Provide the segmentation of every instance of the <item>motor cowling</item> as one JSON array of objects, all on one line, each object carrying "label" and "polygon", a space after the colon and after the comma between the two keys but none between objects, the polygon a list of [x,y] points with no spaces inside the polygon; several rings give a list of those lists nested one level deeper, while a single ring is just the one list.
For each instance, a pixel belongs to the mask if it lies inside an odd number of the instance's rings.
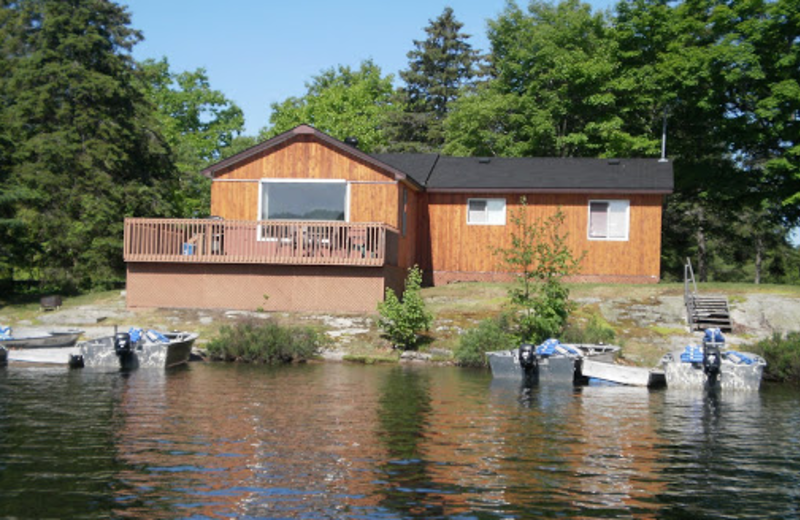
[{"label": "motor cowling", "polygon": [[704,343],[703,367],[705,374],[710,377],[717,377],[721,368],[721,354],[718,346],[713,343]]},{"label": "motor cowling", "polygon": [[124,332],[120,332],[115,335],[114,340],[114,347],[115,353],[119,356],[130,354],[132,351],[132,344],[130,334]]},{"label": "motor cowling", "polygon": [[519,362],[521,366],[525,371],[529,371],[534,368],[538,365],[535,353],[535,346],[530,344],[522,344],[519,349]]}]

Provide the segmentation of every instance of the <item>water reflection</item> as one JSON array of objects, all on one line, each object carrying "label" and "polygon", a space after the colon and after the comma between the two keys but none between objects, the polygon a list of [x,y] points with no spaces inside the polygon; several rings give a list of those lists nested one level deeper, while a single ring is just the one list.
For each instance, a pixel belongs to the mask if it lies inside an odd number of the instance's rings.
[{"label": "water reflection", "polygon": [[764,400],[776,399],[776,393],[741,392],[705,393],[672,391],[666,394],[660,416],[660,429],[671,442],[663,447],[668,460],[662,470],[669,485],[659,500],[667,505],[666,514],[668,518],[682,518],[697,515],[712,517],[726,511],[745,517],[797,518],[800,513],[800,466],[796,456],[787,456],[786,449],[797,450],[797,434],[791,432],[791,424],[797,427],[798,412],[775,413],[781,407],[769,406],[769,411],[765,411]]},{"label": "water reflection", "polygon": [[370,367],[328,364],[274,368],[260,366],[198,365],[176,372],[141,370],[129,373],[16,368],[0,371],[0,517],[141,518],[540,518],[797,518],[800,489],[800,400],[796,390],[765,387],[761,392],[710,394],[617,387],[502,384],[484,372],[428,367]]},{"label": "water reflection", "polygon": [[[86,517],[114,508],[114,493],[124,492],[125,485],[115,477],[123,466],[117,458],[113,432],[117,429],[115,413],[120,399],[121,383],[116,374],[67,371],[63,367],[45,368],[0,369],[0,516],[15,518],[67,517],[72,518]],[[91,400],[84,399],[86,392],[94,396]]]}]

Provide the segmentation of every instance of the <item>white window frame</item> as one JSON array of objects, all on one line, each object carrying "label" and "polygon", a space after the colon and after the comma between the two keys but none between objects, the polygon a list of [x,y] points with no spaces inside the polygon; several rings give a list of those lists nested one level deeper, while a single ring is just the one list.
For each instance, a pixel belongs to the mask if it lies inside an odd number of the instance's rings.
[{"label": "white window frame", "polygon": [[[466,221],[467,225],[496,226],[506,226],[507,202],[505,198],[467,198]],[[474,222],[470,221],[470,206],[473,201],[484,201],[486,204],[486,222]],[[496,212],[493,220],[490,206],[492,203],[497,204],[502,202],[502,208]]]},{"label": "white window frame", "polygon": [[[626,199],[592,199],[588,201],[587,210],[587,238],[591,241],[629,241],[630,231],[630,200]],[[604,203],[608,204],[607,213],[607,217],[606,236],[601,237],[592,235],[592,213],[591,209],[593,203]],[[608,236],[608,218],[612,212],[612,207],[616,206],[618,208],[624,204],[624,236]]]},{"label": "white window frame", "polygon": [[[344,222],[350,222],[351,184],[343,179],[305,179],[283,178],[262,178],[259,182],[257,217],[262,222],[264,193],[264,184],[291,183],[317,183],[340,184],[345,184],[345,218]],[[260,241],[276,241],[279,239],[272,237],[263,237],[261,226],[257,226],[257,239]],[[308,222],[329,222],[324,220],[308,220]]]}]

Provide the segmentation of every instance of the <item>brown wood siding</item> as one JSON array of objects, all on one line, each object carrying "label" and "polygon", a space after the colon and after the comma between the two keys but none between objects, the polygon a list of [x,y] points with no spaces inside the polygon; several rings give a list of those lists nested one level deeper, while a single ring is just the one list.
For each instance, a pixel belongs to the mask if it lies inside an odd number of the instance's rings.
[{"label": "brown wood siding", "polygon": [[211,215],[223,217],[228,220],[244,220],[253,221],[258,220],[258,210],[259,182],[213,182],[211,190]]},{"label": "brown wood siding", "polygon": [[[569,233],[568,244],[577,255],[586,250],[586,256],[581,267],[581,275],[659,276],[662,197],[658,195],[620,194],[610,195],[562,194],[527,195],[529,221],[551,215],[560,207],[566,216],[562,230]],[[510,247],[511,215],[519,206],[519,195],[490,193],[458,194],[428,193],[427,211],[429,223],[426,230],[425,218],[420,219],[421,227],[420,245],[424,245],[425,234],[430,234],[430,252],[421,251],[420,257],[426,270],[436,271],[486,273],[503,271],[499,257],[491,253],[492,248]],[[630,218],[629,239],[625,241],[588,240],[588,204],[590,200],[602,200],[621,199],[630,200]],[[467,225],[467,202],[468,198],[506,198],[506,226]]]},{"label": "brown wood siding", "polygon": [[[212,184],[211,197],[211,214],[230,220],[258,220],[260,179],[328,179],[345,180],[350,183],[349,222],[370,222],[383,223],[399,229],[399,205],[403,184],[395,181],[393,176],[314,139],[310,136],[303,136],[254,157],[248,162],[218,172]],[[407,240],[400,237],[400,257],[406,259],[414,254],[414,248],[407,245]],[[409,187],[410,197],[415,191]],[[409,224],[413,223],[412,218],[409,214]]]},{"label": "brown wood siding", "polygon": [[292,178],[305,179],[343,179],[351,181],[393,181],[394,179],[390,174],[382,172],[363,162],[315,140],[309,136],[304,136],[276,147],[267,152],[255,157],[246,163],[220,171],[216,174],[215,179],[225,180],[230,179]]}]

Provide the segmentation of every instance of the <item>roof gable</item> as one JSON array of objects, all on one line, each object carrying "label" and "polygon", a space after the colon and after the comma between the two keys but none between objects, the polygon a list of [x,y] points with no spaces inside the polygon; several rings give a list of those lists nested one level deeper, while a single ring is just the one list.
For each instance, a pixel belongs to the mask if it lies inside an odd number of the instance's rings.
[{"label": "roof gable", "polygon": [[344,155],[360,160],[392,177],[397,181],[405,181],[421,189],[422,185],[402,171],[389,164],[383,162],[370,155],[307,125],[300,125],[290,130],[247,149],[237,154],[212,165],[201,171],[203,175],[213,179],[218,173],[229,168],[242,164],[293,140],[309,136],[321,143],[326,144]]}]

